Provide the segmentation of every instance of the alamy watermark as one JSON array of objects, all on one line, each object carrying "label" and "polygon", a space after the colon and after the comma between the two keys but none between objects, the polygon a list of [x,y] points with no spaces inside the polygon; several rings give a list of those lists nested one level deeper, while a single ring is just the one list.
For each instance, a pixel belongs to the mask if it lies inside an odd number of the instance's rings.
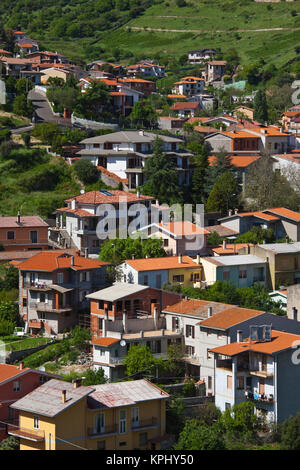
[{"label": "alamy watermark", "polygon": [[0,78],[0,105],[2,105],[6,104],[6,86],[4,80],[1,80]]},{"label": "alamy watermark", "polygon": [[292,83],[291,87],[292,89],[296,89],[295,90],[292,95],[291,98],[292,103],[296,105],[300,104],[300,80],[296,80]]},{"label": "alamy watermark", "polygon": [[117,206],[110,204],[102,204],[98,206],[96,213],[99,219],[96,229],[97,237],[101,240],[117,238],[125,239],[129,237],[146,239],[158,232],[162,231],[168,235],[175,234],[176,240],[181,239],[185,239],[185,250],[194,251],[200,251],[205,245],[204,214],[204,204],[197,204],[193,212],[193,204],[186,204],[182,206],[179,204],[174,204],[170,206],[164,204],[160,205],[156,204],[151,205],[141,202],[134,203],[130,205],[126,196],[119,198]]}]

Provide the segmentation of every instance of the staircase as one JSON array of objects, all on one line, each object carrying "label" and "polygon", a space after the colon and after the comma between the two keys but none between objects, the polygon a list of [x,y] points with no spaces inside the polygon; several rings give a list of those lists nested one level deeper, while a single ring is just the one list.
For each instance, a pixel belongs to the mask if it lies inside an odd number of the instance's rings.
[{"label": "staircase", "polygon": [[65,229],[50,229],[49,244],[53,246],[53,247],[66,249],[67,248],[73,248],[77,249],[77,247],[68,233]]}]

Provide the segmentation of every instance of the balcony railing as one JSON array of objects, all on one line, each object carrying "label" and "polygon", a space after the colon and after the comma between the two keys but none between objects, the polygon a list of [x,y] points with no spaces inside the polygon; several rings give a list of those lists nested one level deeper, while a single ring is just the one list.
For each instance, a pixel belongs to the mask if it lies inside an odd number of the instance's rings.
[{"label": "balcony railing", "polygon": [[244,395],[246,399],[260,402],[273,403],[274,401],[274,395],[272,394],[260,394],[251,390],[246,390],[244,393]]},{"label": "balcony railing", "polygon": [[88,436],[100,436],[106,434],[113,434],[118,432],[118,427],[115,423],[114,425],[105,425],[103,428],[89,427],[87,431]]},{"label": "balcony railing", "polygon": [[40,430],[30,429],[12,425],[8,425],[7,433],[12,436],[18,437],[24,439],[32,440],[37,442],[42,441],[44,441],[45,437],[45,435],[44,431]]},{"label": "balcony railing", "polygon": [[158,424],[158,419],[153,417],[152,418],[145,420],[140,420],[137,422],[132,422],[132,430],[140,430],[141,428],[145,428],[155,426],[159,425]]},{"label": "balcony railing", "polygon": [[38,302],[30,302],[29,305],[30,308],[33,308],[39,311],[43,311],[62,312],[72,310],[72,306],[68,305],[60,306],[59,305],[57,309],[55,306],[54,308],[52,303]]}]

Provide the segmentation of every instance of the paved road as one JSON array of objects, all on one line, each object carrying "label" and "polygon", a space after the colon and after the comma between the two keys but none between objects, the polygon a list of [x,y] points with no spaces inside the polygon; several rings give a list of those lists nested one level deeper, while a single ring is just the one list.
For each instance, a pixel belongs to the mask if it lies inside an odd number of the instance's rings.
[{"label": "paved road", "polygon": [[137,31],[148,31],[161,32],[174,33],[172,32],[185,33],[189,32],[192,33],[228,33],[249,32],[249,33],[256,32],[280,31],[295,31],[300,30],[300,27],[293,28],[287,27],[264,28],[262,29],[248,29],[226,30],[204,30],[184,29],[186,30],[178,29],[166,29],[160,28],[142,27],[126,26],[126,29],[129,29]]},{"label": "paved road", "polygon": [[34,126],[35,125],[31,124],[27,126],[21,128],[11,129],[11,133],[14,134],[20,134],[24,132],[31,132],[33,130]]},{"label": "paved road", "polygon": [[60,117],[54,115],[48,102],[46,98],[43,94],[38,92],[33,89],[29,92],[28,96],[32,103],[35,109],[35,119],[36,117],[35,123],[54,122],[64,127],[72,127],[71,120]]}]

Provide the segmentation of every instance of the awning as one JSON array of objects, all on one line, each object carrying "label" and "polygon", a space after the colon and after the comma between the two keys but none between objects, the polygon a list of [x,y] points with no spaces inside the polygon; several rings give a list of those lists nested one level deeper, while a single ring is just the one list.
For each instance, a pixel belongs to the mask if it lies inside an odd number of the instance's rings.
[{"label": "awning", "polygon": [[61,293],[64,293],[69,292],[75,289],[73,288],[66,288],[62,286],[58,285],[54,285],[53,283],[52,288],[52,289]]}]

